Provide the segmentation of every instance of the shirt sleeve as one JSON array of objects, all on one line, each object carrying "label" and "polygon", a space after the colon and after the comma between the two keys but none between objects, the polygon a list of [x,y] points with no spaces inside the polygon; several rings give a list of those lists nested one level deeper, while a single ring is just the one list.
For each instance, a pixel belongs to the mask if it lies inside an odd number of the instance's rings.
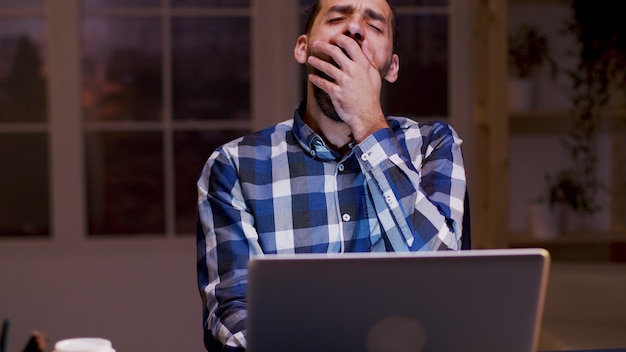
[{"label": "shirt sleeve", "polygon": [[246,346],[245,323],[247,317],[246,304],[247,278],[247,263],[252,254],[260,253],[260,247],[251,238],[257,237],[250,214],[246,209],[233,160],[223,149],[219,149],[208,159],[198,182],[197,269],[198,285],[204,306],[203,321],[206,349],[230,351],[244,350]]},{"label": "shirt sleeve", "polygon": [[354,149],[365,175],[381,228],[394,251],[408,251],[449,249],[456,250],[460,249],[464,200],[466,188],[465,173],[460,145],[462,142],[452,127],[442,122],[437,122],[431,125],[413,125],[404,130],[403,138],[398,138],[390,128],[380,130],[369,136]]}]

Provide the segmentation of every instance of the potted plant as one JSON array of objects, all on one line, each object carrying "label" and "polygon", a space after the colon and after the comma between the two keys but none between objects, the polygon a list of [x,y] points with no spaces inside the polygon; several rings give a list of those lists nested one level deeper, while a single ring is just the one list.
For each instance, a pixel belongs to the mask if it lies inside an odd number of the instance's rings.
[{"label": "potted plant", "polygon": [[514,32],[508,39],[508,59],[510,76],[509,83],[509,97],[511,110],[527,110],[532,108],[533,103],[532,78],[544,63],[549,63],[551,67],[553,77],[556,73],[556,63],[550,56],[547,36],[534,26],[528,25],[523,25]]},{"label": "potted plant", "polygon": [[563,218],[567,210],[582,214],[592,214],[598,210],[599,206],[593,202],[594,197],[588,193],[594,191],[598,187],[590,187],[582,182],[576,170],[568,168],[558,171],[555,175],[546,174],[546,188],[545,195],[538,198],[530,204],[529,212],[530,210],[531,231],[535,236],[547,238],[553,238],[559,235],[563,229]]},{"label": "potted plant", "polygon": [[579,217],[589,217],[601,208],[597,200],[597,193],[605,187],[599,180],[597,173],[598,158],[597,153],[598,132],[602,117],[607,114],[607,108],[612,100],[619,100],[626,95],[625,83],[626,79],[626,27],[623,23],[622,15],[626,9],[626,2],[620,1],[605,2],[600,5],[584,0],[572,0],[570,3],[572,16],[567,24],[567,30],[575,35],[578,46],[575,52],[577,60],[576,66],[567,72],[572,82],[570,122],[570,127],[563,144],[571,162],[566,173],[577,187],[568,187],[569,194],[566,201]]},{"label": "potted plant", "polygon": [[622,15],[626,9],[626,1],[616,1],[599,4],[586,0],[570,0],[571,17],[567,21],[565,31],[575,36],[577,47],[572,52],[576,60],[576,66],[564,71],[572,82],[570,95],[572,103],[569,116],[569,128],[562,144],[569,161],[565,168],[546,178],[547,191],[541,202],[534,202],[548,207],[555,218],[560,218],[558,208],[567,209],[566,214],[575,215],[568,218],[568,223],[576,223],[582,225],[602,208],[597,198],[599,192],[605,189],[605,185],[600,181],[597,172],[598,161],[597,148],[598,135],[602,117],[607,114],[607,108],[613,102],[622,100],[622,108],[626,91],[626,27],[623,23]]},{"label": "potted plant", "polygon": [[588,193],[598,188],[597,186],[591,186],[581,181],[580,177],[577,177],[575,171],[571,169],[565,169],[560,171],[553,177],[548,177],[549,193],[549,204],[553,206],[561,204],[566,206],[578,213],[589,214],[596,212],[600,207],[594,201],[594,197]]},{"label": "potted plant", "polygon": [[555,238],[562,232],[563,210],[565,205],[572,195],[571,189],[577,189],[577,187],[571,187],[576,183],[570,176],[569,172],[563,171],[558,173],[555,178],[548,173],[545,177],[545,186],[546,184],[545,194],[533,200],[529,205],[529,216],[531,232],[534,236],[542,238]]}]

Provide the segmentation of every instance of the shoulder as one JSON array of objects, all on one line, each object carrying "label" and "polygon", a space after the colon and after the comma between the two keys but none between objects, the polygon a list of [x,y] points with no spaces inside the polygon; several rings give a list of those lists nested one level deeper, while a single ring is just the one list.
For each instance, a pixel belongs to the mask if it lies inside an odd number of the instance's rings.
[{"label": "shoulder", "polygon": [[284,143],[288,143],[291,137],[293,128],[293,120],[291,119],[282,122],[275,125],[235,139],[223,145],[216,149],[216,153],[224,153],[234,155],[239,155],[249,149],[254,149],[256,154],[265,148],[271,148]]},{"label": "shoulder", "polygon": [[417,139],[424,143],[430,143],[435,140],[448,139],[452,142],[461,144],[461,141],[453,127],[447,122],[439,120],[420,122],[405,117],[389,116],[388,119],[390,127],[396,136],[400,135],[407,140],[413,140]]},{"label": "shoulder", "polygon": [[202,178],[215,177],[221,177],[233,179],[237,177],[236,175],[242,167],[252,170],[258,169],[261,163],[267,163],[271,161],[272,157],[278,154],[283,150],[287,149],[284,145],[292,144],[291,140],[293,135],[292,130],[293,120],[288,120],[262,130],[239,137],[219,146],[213,150],[205,164],[202,173]]}]

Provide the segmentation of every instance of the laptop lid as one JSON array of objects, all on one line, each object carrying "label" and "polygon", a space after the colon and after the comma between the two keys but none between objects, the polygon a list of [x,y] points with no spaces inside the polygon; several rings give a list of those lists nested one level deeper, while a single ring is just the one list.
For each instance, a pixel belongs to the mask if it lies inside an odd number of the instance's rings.
[{"label": "laptop lid", "polygon": [[247,339],[249,352],[280,351],[351,351],[385,352],[418,351],[490,351],[527,352],[536,350],[549,267],[549,253],[542,249],[498,249],[400,254],[394,253],[347,253],[339,255],[302,254],[286,256],[266,256],[251,260],[249,266]]}]

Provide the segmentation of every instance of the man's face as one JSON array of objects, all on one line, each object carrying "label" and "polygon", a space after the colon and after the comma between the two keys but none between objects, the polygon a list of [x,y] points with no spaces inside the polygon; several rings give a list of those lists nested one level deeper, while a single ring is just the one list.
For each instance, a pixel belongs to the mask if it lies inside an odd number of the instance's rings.
[{"label": "man's face", "polygon": [[[346,35],[352,37],[361,47],[366,40],[371,51],[369,59],[376,66],[382,77],[387,79],[386,75],[392,62],[393,48],[393,13],[386,0],[321,0],[319,12],[315,19],[308,35],[307,48],[307,56],[312,54],[312,44],[317,40],[333,44],[333,38],[340,35]],[[336,112],[328,95],[318,87],[314,86],[314,96],[323,113],[335,121],[342,121]],[[308,70],[326,78],[326,75],[308,66]],[[319,57],[325,61],[334,62],[328,57]]]}]

